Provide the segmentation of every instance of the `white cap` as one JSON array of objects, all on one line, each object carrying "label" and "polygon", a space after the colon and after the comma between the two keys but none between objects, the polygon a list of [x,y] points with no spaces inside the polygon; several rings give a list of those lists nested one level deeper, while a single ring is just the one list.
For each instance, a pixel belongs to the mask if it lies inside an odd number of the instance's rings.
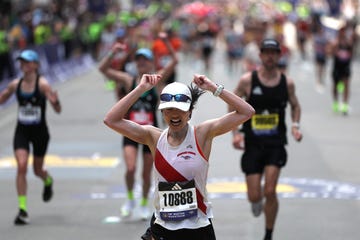
[{"label": "white cap", "polygon": [[183,94],[187,96],[188,96],[189,100],[186,102],[178,102],[173,98],[169,101],[161,101],[161,98],[160,100],[160,104],[158,108],[161,110],[163,109],[170,108],[176,108],[183,111],[188,111],[190,108],[192,97],[191,92],[188,86],[182,83],[176,82],[166,85],[160,94],[172,94],[170,95]]}]

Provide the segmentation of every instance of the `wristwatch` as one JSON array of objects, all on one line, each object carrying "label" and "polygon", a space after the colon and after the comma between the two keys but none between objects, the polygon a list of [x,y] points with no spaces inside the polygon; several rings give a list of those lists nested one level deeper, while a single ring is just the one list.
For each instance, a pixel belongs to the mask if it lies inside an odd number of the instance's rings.
[{"label": "wristwatch", "polygon": [[224,88],[224,86],[220,84],[216,84],[217,86],[217,88],[213,94],[216,98],[217,97],[220,95]]}]

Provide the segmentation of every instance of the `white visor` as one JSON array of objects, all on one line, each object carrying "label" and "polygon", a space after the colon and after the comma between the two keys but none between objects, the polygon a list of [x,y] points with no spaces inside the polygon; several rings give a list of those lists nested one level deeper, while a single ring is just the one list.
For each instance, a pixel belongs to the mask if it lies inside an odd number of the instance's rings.
[{"label": "white visor", "polygon": [[187,85],[177,82],[176,82],[166,85],[160,94],[169,94],[173,96],[180,94],[180,95],[184,95],[188,97],[188,99],[186,102],[180,101],[176,101],[175,97],[171,97],[170,101],[165,101],[161,100],[161,95],[160,98],[160,103],[158,108],[161,110],[163,109],[170,108],[175,108],[184,111],[188,111],[190,108],[192,96],[190,90]]}]

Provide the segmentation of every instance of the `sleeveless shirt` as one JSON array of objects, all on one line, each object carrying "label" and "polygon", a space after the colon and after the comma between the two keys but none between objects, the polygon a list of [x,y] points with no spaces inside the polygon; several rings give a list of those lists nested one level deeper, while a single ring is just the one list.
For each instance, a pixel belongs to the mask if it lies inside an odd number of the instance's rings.
[{"label": "sleeveless shirt", "polygon": [[[155,155],[154,164],[155,191],[154,199],[156,223],[168,229],[173,230],[184,228],[194,229],[206,226],[210,224],[209,218],[213,217],[210,203],[207,200],[207,192],[206,187],[208,170],[209,166],[208,161],[203,154],[197,143],[194,127],[189,125],[186,137],[182,143],[178,146],[172,146],[167,142],[168,128],[163,131],[158,141]],[[165,193],[162,193],[159,186],[164,183],[172,184],[175,182],[186,182],[194,180],[196,189],[197,207],[196,211],[197,216],[187,218],[177,221],[168,221],[163,219],[160,213],[165,204],[160,201],[168,200],[171,199],[164,199]],[[178,207],[182,203],[187,204],[186,199],[181,198],[181,195],[176,203],[176,196],[174,203],[169,202],[172,207]],[[186,192],[181,194],[193,197]],[[182,191],[181,186],[177,190]]]},{"label": "sleeveless shirt", "polygon": [[285,119],[285,111],[288,100],[288,94],[286,78],[284,74],[281,74],[280,82],[277,86],[269,87],[262,84],[259,79],[257,72],[253,70],[251,80],[251,92],[247,102],[253,106],[256,113],[250,120],[244,123],[243,128],[245,135],[245,143],[268,145],[282,145],[287,143]]},{"label": "sleeveless shirt", "polygon": [[36,80],[34,92],[30,93],[26,93],[22,92],[21,87],[22,82],[23,84],[23,78],[21,78],[17,87],[16,93],[16,97],[19,105],[18,112],[18,125],[33,126],[46,125],[45,115],[46,107],[46,99],[45,95],[40,92],[39,85],[39,80],[40,76],[38,75]]},{"label": "sleeveless shirt", "polygon": [[339,43],[338,47],[335,53],[334,60],[334,65],[338,67],[339,66],[345,65],[349,65],[352,59],[352,45],[346,41]]}]

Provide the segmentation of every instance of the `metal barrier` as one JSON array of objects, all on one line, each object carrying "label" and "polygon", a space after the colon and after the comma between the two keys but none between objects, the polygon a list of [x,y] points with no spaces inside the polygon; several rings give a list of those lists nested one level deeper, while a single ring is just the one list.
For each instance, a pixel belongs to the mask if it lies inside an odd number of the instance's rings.
[{"label": "metal barrier", "polygon": [[[52,44],[46,44],[39,46],[28,47],[27,49],[31,49],[37,52],[39,56],[40,61],[40,67],[39,72],[52,84],[56,82],[63,82],[71,79],[82,74],[94,66],[95,62],[89,53],[85,53],[76,55],[68,59],[64,59],[64,51],[63,44],[59,43]],[[14,63],[15,72],[19,75],[16,77],[21,77],[20,64],[16,59],[20,54],[22,50],[13,50],[11,54]],[[3,90],[12,79],[8,79],[0,82],[0,91]],[[3,104],[0,108],[5,107],[12,103],[15,99],[13,96],[7,103]]]}]

